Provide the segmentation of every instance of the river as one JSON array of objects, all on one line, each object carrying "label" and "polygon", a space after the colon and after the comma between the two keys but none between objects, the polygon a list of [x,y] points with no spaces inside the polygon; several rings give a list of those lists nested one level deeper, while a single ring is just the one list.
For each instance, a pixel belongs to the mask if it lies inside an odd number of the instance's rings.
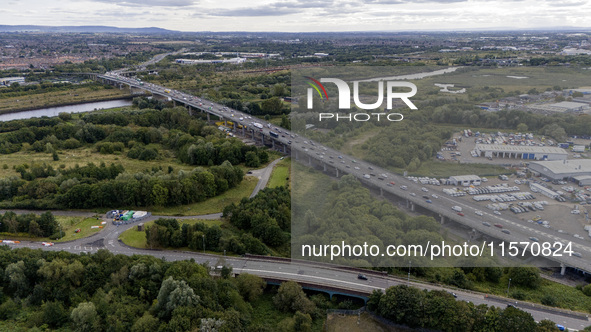
[{"label": "river", "polygon": [[50,117],[57,116],[58,114],[63,112],[68,113],[80,113],[103,109],[128,106],[132,105],[132,99],[118,99],[116,100],[94,102],[79,104],[64,106],[46,108],[12,113],[2,114],[0,116],[0,121],[7,121],[21,119],[25,119],[45,116]]}]

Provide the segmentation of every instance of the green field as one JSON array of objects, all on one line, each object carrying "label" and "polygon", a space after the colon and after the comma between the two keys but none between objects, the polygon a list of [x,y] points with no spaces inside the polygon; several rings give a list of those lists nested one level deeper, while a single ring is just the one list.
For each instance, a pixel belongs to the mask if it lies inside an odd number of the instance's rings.
[{"label": "green field", "polygon": [[182,170],[189,171],[195,168],[194,166],[182,164],[173,156],[163,149],[161,150],[162,158],[157,160],[145,161],[128,158],[125,152],[121,154],[101,154],[92,148],[84,147],[76,149],[58,151],[59,161],[54,161],[51,153],[38,153],[31,151],[22,151],[2,156],[0,171],[0,178],[11,176],[21,176],[13,168],[17,166],[25,163],[29,165],[46,163],[55,169],[59,169],[63,165],[68,169],[77,165],[84,166],[93,161],[97,166],[103,161],[107,166],[113,163],[122,165],[126,171],[131,173],[140,172],[149,169],[162,167],[165,172],[170,165],[176,171]]},{"label": "green field", "polygon": [[[422,162],[420,167],[417,171],[409,172],[409,175],[417,176],[442,177],[447,177],[465,174],[473,174],[481,176],[496,176],[500,174],[509,174],[513,172],[501,166],[490,164],[480,164],[462,163],[462,164],[451,162],[444,162],[436,160],[430,160],[428,161]],[[398,170],[397,173],[402,173],[404,170]]]},{"label": "green field", "polygon": [[250,176],[246,176],[239,186],[231,189],[218,196],[210,198],[205,201],[192,204],[172,207],[156,207],[151,210],[152,214],[156,215],[171,216],[183,216],[202,215],[222,212],[224,207],[232,203],[237,203],[244,197],[249,197],[256,186],[258,179]]},{"label": "green field", "polygon": [[274,168],[268,183],[266,187],[273,188],[283,186],[289,186],[290,180],[291,158],[285,158],[277,163]]},{"label": "green field", "polygon": [[[146,248],[147,243],[145,231],[138,231],[136,226],[131,228],[127,230],[120,234],[119,239],[125,244],[132,247],[139,248]],[[209,226],[218,225],[222,225],[222,221],[218,219],[213,220],[205,219],[179,219],[179,225],[188,224],[203,223]],[[152,225],[155,221],[149,221],[144,224],[144,227]]]},{"label": "green field", "polygon": [[[101,231],[103,229],[91,229],[91,226],[101,226],[102,219],[92,218],[72,217],[56,216],[56,218],[62,227],[64,237],[63,237],[55,242],[62,242],[74,240],[90,236]],[[82,231],[75,233],[75,229],[79,229]]]},{"label": "green field", "polygon": [[34,109],[66,104],[73,104],[86,102],[130,97],[130,93],[128,89],[99,89],[88,87],[77,87],[75,86],[70,89],[61,91],[56,91],[36,94],[32,93],[26,95],[6,98],[0,98],[0,114],[16,110]]}]

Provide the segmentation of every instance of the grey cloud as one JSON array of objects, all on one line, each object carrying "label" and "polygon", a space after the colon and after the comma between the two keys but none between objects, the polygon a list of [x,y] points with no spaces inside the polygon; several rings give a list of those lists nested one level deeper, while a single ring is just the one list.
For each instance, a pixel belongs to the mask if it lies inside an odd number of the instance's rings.
[{"label": "grey cloud", "polygon": [[232,17],[253,16],[282,16],[297,13],[302,11],[299,10],[284,8],[258,7],[259,8],[248,8],[228,9],[216,10],[209,13],[210,15],[215,16],[228,16]]},{"label": "grey cloud", "polygon": [[92,1],[104,3],[115,4],[121,6],[146,7],[154,6],[171,7],[184,7],[191,6],[195,4],[195,0],[127,0],[123,1],[119,0],[94,0]]},{"label": "grey cloud", "polygon": [[218,9],[210,12],[209,14],[215,16],[251,16],[255,17],[260,16],[281,16],[293,14],[301,12],[305,9],[314,8],[327,8],[334,5],[334,0],[301,0],[297,1],[284,1],[272,3],[264,6],[252,7],[247,7],[232,9]]},{"label": "grey cloud", "polygon": [[398,4],[419,3],[451,3],[466,2],[469,0],[361,0],[362,3],[367,4],[373,4],[377,5],[384,4],[384,5],[391,4]]},{"label": "grey cloud", "polygon": [[549,6],[558,7],[564,7],[583,6],[587,5],[590,3],[587,1],[549,1],[548,4]]}]

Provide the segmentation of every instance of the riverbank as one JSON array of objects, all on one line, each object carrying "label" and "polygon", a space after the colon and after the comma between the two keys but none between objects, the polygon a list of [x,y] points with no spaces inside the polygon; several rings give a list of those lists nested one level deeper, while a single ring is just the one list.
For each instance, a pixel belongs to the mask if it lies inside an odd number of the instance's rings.
[{"label": "riverbank", "polygon": [[128,89],[121,90],[117,89],[106,89],[94,90],[87,87],[70,90],[37,94],[33,94],[22,96],[0,99],[0,114],[7,114],[48,108],[65,106],[121,99],[132,99],[136,95],[132,95]]}]

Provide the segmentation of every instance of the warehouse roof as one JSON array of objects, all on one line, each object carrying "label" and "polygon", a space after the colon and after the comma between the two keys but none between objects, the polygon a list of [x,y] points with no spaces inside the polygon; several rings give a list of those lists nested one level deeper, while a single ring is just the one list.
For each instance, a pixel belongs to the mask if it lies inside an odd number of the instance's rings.
[{"label": "warehouse roof", "polygon": [[531,164],[536,164],[543,167],[548,170],[555,174],[570,173],[576,172],[577,173],[591,173],[591,159],[578,159],[576,160],[568,160],[546,161],[539,161],[529,163]]},{"label": "warehouse roof", "polygon": [[520,153],[540,153],[563,154],[568,154],[563,148],[543,146],[544,147],[536,146],[525,146],[515,145],[493,144],[476,144],[476,149],[483,151],[503,152]]}]

